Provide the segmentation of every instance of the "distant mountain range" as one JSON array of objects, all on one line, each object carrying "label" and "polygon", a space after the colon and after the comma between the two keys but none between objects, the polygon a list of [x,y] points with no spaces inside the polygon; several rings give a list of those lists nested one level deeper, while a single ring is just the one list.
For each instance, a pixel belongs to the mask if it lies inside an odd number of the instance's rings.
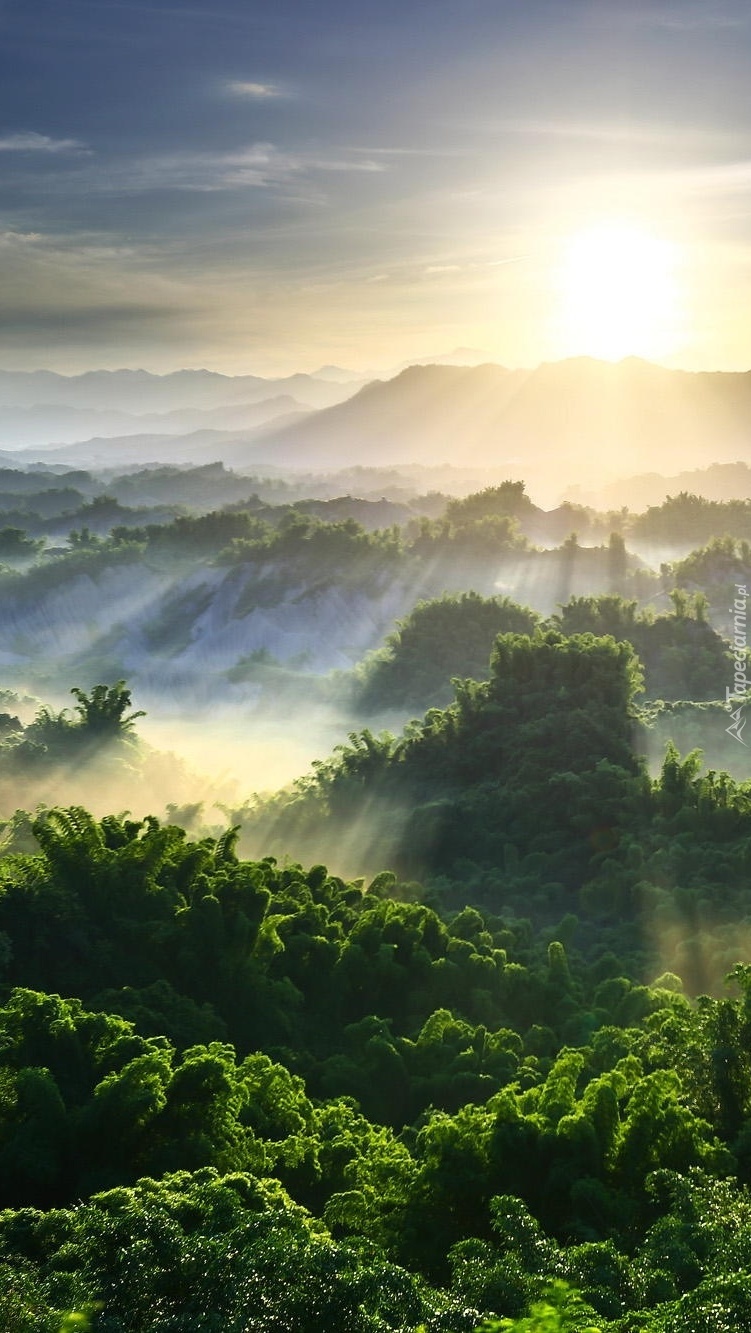
[{"label": "distant mountain range", "polygon": [[[344,467],[450,463],[473,468],[503,468],[509,476],[525,478],[549,504],[573,483],[590,492],[627,474],[645,471],[680,474],[718,462],[751,459],[751,373],[688,373],[631,359],[615,364],[583,358],[543,365],[529,372],[494,366],[415,365],[388,380],[357,386],[301,376],[275,381],[194,371],[154,377],[143,371],[98,372],[69,379],[39,371],[25,377],[0,372],[0,411],[14,393],[50,394],[50,387],[92,410],[124,411],[123,403],[138,403],[142,423],[158,407],[163,414],[157,428],[118,430],[114,439],[98,438],[52,450],[31,449],[26,457],[91,466],[97,459],[110,466],[125,462],[203,462],[222,458],[238,470],[260,465],[325,471]],[[300,402],[318,410],[299,410]],[[217,420],[219,410],[233,415]],[[338,396],[326,405],[326,395]]]},{"label": "distant mountain range", "polygon": [[[115,371],[94,371],[74,376],[65,376],[49,371],[20,372],[0,370],[0,407],[31,407],[43,404],[134,413],[159,412],[257,402],[282,394],[296,398],[314,407],[328,406],[354,391],[358,383],[302,374],[274,379],[251,376],[229,376],[205,370],[183,370],[160,376],[144,370],[123,369]],[[330,373],[333,368],[322,368]]]},{"label": "distant mountain range", "polygon": [[151,434],[160,435],[178,435],[202,429],[225,430],[248,430],[262,424],[315,410],[287,395],[279,395],[256,403],[247,403],[209,408],[182,408],[163,413],[130,414],[125,411],[43,405],[24,408],[0,407],[0,440],[9,447],[33,448],[69,444],[96,437],[122,437]]},{"label": "distant mountain range", "polygon": [[555,474],[562,482],[595,476],[599,481],[622,474],[625,468],[666,467],[678,470],[751,456],[751,373],[691,373],[667,369],[634,359],[615,364],[583,358],[541,366],[532,372],[512,371],[493,365],[474,367],[414,366],[389,381],[370,383],[347,401],[285,426],[267,428],[253,441],[252,455],[272,458],[277,464],[331,466],[353,461],[373,463],[457,461],[478,466],[507,466],[521,476]]},{"label": "distant mountain range", "polygon": [[301,374],[275,380],[252,376],[226,376],[206,371],[182,371],[162,376],[139,370],[97,371],[69,377],[46,371],[24,372],[0,371],[0,448],[29,448],[87,440],[95,436],[121,436],[150,433],[177,434],[204,428],[222,430],[245,430],[282,415],[328,407],[355,393],[364,381],[334,367],[323,367],[318,376]]}]

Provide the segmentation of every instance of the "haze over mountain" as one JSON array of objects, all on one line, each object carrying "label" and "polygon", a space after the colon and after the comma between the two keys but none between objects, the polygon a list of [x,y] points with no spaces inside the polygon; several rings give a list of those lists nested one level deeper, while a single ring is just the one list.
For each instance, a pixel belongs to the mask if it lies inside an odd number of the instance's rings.
[{"label": "haze over mountain", "polygon": [[301,373],[274,380],[252,375],[226,375],[202,369],[186,369],[162,375],[139,369],[121,369],[116,371],[94,370],[78,375],[67,376],[43,370],[27,372],[0,370],[0,407],[29,407],[44,404],[114,411],[138,412],[183,410],[187,408],[205,408],[241,403],[260,402],[280,393],[298,396],[314,407],[328,406],[353,392],[350,383]]},{"label": "haze over mountain", "polygon": [[116,410],[82,408],[48,404],[16,408],[0,408],[0,441],[12,448],[49,447],[51,440],[56,444],[72,443],[97,436],[112,437],[152,433],[169,435],[203,428],[219,430],[247,429],[288,415],[314,410],[289,395],[281,394],[255,403],[242,403],[206,408],[183,408],[161,413],[132,413]]},{"label": "haze over mountain", "polygon": [[19,372],[0,370],[0,447],[14,449],[76,442],[98,436],[119,436],[151,432],[173,434],[203,428],[223,430],[245,429],[290,412],[313,410],[340,402],[357,390],[364,378],[324,367],[321,376],[299,374],[273,381],[256,376],[228,376],[202,370],[186,370],[160,376],[143,370],[93,371],[75,376],[63,376],[49,371]]},{"label": "haze over mountain", "polygon": [[247,457],[283,465],[336,466],[348,461],[377,463],[450,461],[483,466],[508,465],[509,474],[554,486],[585,479],[609,480],[626,466],[679,469],[749,456],[751,441],[751,373],[692,373],[669,369],[632,358],[616,364],[580,357],[522,372],[488,364],[480,367],[414,366],[389,381],[370,383],[349,400],[292,424],[261,431]]},{"label": "haze over mountain", "polygon": [[627,507],[634,510],[642,509],[650,505],[659,505],[668,496],[685,492],[715,501],[730,501],[751,495],[751,467],[745,462],[715,463],[703,469],[693,469],[669,476],[652,471],[619,479],[596,490],[589,490],[584,486],[571,486],[565,497],[568,501],[604,509]]},{"label": "haze over mountain", "polygon": [[[0,375],[0,401],[44,422],[47,410],[32,402],[34,394],[58,393],[60,411],[110,412],[110,426],[117,428],[126,404],[137,404],[143,415],[128,416],[125,428],[101,429],[72,441],[70,419],[53,447],[41,448],[38,439],[21,461],[40,459],[78,466],[103,466],[160,461],[196,463],[224,459],[236,468],[261,466],[313,470],[363,466],[449,463],[481,468],[505,468],[510,477],[522,477],[550,504],[572,484],[586,489],[611,483],[628,468],[680,473],[724,460],[730,462],[749,457],[751,440],[751,373],[678,371],[631,358],[618,363],[578,358],[523,371],[497,366],[414,365],[388,380],[378,380],[360,387],[299,376],[276,382],[190,371],[159,377],[141,371],[97,372],[68,379],[54,375]],[[306,412],[290,394],[249,402],[248,396],[284,386],[302,391],[320,407]]]}]

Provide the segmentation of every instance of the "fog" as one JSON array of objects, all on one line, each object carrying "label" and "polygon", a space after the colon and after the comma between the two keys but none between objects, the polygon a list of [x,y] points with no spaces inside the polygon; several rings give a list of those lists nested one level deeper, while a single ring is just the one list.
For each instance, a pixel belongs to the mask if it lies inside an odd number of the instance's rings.
[{"label": "fog", "polygon": [[[325,376],[295,375],[273,381],[255,376],[227,376],[201,371],[188,371],[156,376],[145,371],[96,372],[75,376],[63,376],[46,372],[31,373],[0,371],[0,449],[40,450],[42,458],[62,445],[78,445],[81,452],[93,437],[112,438],[111,454],[138,456],[126,443],[129,437],[155,435],[170,437],[205,430],[220,432],[250,431],[262,424],[299,415],[336,404],[358,390],[359,382]],[[167,437],[162,443],[169,450]]]},{"label": "fog", "polygon": [[[334,472],[353,467],[454,466],[524,478],[537,501],[549,508],[575,492],[603,507],[654,501],[655,469],[679,482],[694,471],[747,459],[751,386],[743,373],[692,374],[670,370],[631,358],[617,364],[580,358],[521,371],[494,365],[414,365],[385,381],[298,374],[277,380],[194,371],[158,376],[142,371],[100,372],[77,376],[0,372],[0,463],[21,455],[24,463],[99,468],[165,463],[201,465],[221,459],[239,471],[273,468],[301,472]],[[635,473],[627,491],[618,489]]]},{"label": "fog", "polygon": [[[0,374],[0,444],[4,422],[38,431],[31,447],[6,451],[0,471],[0,563],[4,563],[0,662],[7,712],[28,726],[38,707],[69,708],[71,687],[124,680],[146,715],[138,724],[139,745],[116,760],[102,756],[83,765],[45,764],[0,776],[0,816],[58,802],[180,819],[193,833],[215,831],[306,774],[362,727],[397,732],[431,703],[417,693],[376,713],[363,707],[359,691],[373,657],[420,603],[473,590],[486,599],[508,598],[548,619],[573,599],[621,596],[651,617],[670,618],[675,584],[685,589],[689,620],[694,594],[706,595],[705,623],[728,635],[728,578],[746,576],[751,535],[751,469],[740,457],[738,430],[727,426],[745,407],[744,376],[691,377],[634,362],[617,367],[579,361],[512,374],[499,367],[419,366],[367,387],[357,378],[294,376],[283,382],[190,373],[162,377],[133,372],[72,377]],[[683,712],[663,712],[642,735],[650,770],[658,770],[668,739],[705,749],[706,763],[748,778],[746,751],[725,734],[723,711],[707,712],[708,700],[723,700],[727,674],[710,642],[699,693],[661,697],[690,700]],[[328,861],[339,873],[370,875],[382,868],[405,812],[371,803],[357,811],[345,836],[309,829],[278,849],[282,855]],[[683,572],[683,558],[720,534],[731,543],[722,560]],[[677,628],[670,646],[682,681],[696,652]],[[475,522],[451,502],[486,491],[492,508]],[[242,846],[260,856],[275,843],[270,811],[262,844],[257,830]],[[96,440],[74,437],[85,414],[103,432]],[[663,393],[660,421],[647,426],[649,394]],[[615,390],[632,395],[625,419],[611,413]],[[646,460],[664,471],[639,472]],[[288,411],[306,412],[290,424]]]}]

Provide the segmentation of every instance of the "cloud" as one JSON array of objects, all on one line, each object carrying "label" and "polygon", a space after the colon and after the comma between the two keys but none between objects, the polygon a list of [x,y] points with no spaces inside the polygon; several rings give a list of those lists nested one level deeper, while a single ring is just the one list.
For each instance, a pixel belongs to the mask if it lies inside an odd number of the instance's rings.
[{"label": "cloud", "polygon": [[320,157],[282,151],[272,143],[257,142],[245,147],[222,153],[203,153],[183,152],[144,158],[117,171],[110,169],[106,178],[92,179],[91,189],[110,191],[141,192],[164,189],[207,193],[234,189],[284,187],[318,174],[351,172],[371,174],[384,172],[387,168],[383,163],[355,156]]},{"label": "cloud", "polygon": [[367,153],[371,156],[400,157],[449,158],[466,158],[468,147],[454,148],[430,146],[366,146],[350,145],[350,151],[358,153]]},{"label": "cloud", "polygon": [[41,233],[31,232],[21,232],[10,230],[0,231],[0,248],[7,248],[13,246],[22,246],[39,243],[43,238]]},{"label": "cloud", "polygon": [[677,169],[623,174],[617,179],[624,196],[651,198],[652,202],[658,197],[666,195],[675,199],[695,197],[704,200],[734,196],[751,197],[751,159],[741,159],[734,161],[704,163]]},{"label": "cloud", "polygon": [[508,133],[524,136],[543,138],[576,140],[598,144],[648,147],[691,148],[700,148],[722,143],[722,136],[705,128],[668,124],[664,125],[630,121],[612,124],[581,121],[569,121],[560,118],[550,119],[521,118],[502,122],[502,129]]},{"label": "cloud", "polygon": [[72,338],[77,344],[95,339],[107,341],[129,330],[143,331],[144,327],[165,321],[176,324],[186,318],[186,308],[134,302],[84,305],[37,305],[32,308],[18,305],[4,307],[0,319],[0,345],[22,336],[34,340],[55,342],[60,338]]},{"label": "cloud", "polygon": [[0,152],[41,153],[49,154],[86,153],[90,151],[84,144],[75,139],[55,139],[50,136],[31,131],[9,133],[0,137]]},{"label": "cloud", "polygon": [[751,160],[742,160],[738,161],[711,165],[681,174],[677,179],[682,184],[698,193],[702,193],[706,190],[720,194],[748,194],[751,190]]},{"label": "cloud", "polygon": [[[279,151],[273,144],[260,142],[234,152],[209,156],[202,155],[188,156],[175,163],[177,169],[175,184],[180,188],[193,188],[207,190],[215,190],[239,187],[266,187],[280,184],[297,174],[300,170],[300,161],[296,156]],[[182,176],[182,182],[178,185],[177,176]],[[193,184],[189,183],[192,175]]]},{"label": "cloud", "polygon": [[168,337],[171,343],[183,341],[200,315],[201,302],[194,285],[182,275],[170,277],[158,261],[159,252],[113,245],[95,233],[47,234],[6,230],[0,232],[0,283],[4,297],[0,310],[0,346],[4,357],[9,351],[19,356],[23,349],[72,346],[91,349],[95,353]]},{"label": "cloud", "polygon": [[352,172],[379,173],[388,169],[383,163],[369,159],[360,160],[344,158],[338,159],[312,159],[304,164],[308,169],[325,172]]},{"label": "cloud", "polygon": [[225,85],[228,92],[235,97],[264,100],[281,96],[281,91],[276,84],[252,81],[230,81]]}]

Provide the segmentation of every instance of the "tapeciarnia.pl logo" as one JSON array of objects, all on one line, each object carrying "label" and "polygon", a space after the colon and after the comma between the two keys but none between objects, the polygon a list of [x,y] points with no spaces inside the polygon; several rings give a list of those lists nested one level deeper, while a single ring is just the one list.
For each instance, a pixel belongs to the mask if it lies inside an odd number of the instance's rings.
[{"label": "tapeciarnia.pl logo", "polygon": [[[746,672],[747,626],[747,609],[748,592],[745,584],[735,584],[736,595],[730,610],[733,620],[732,638],[734,674],[732,687],[726,687],[726,695],[725,704],[730,713],[731,725],[726,728],[726,732],[743,745],[747,744],[743,737],[743,732],[746,722],[743,712],[749,687],[749,683]],[[731,709],[731,703],[739,699],[741,700],[737,708]]]}]

